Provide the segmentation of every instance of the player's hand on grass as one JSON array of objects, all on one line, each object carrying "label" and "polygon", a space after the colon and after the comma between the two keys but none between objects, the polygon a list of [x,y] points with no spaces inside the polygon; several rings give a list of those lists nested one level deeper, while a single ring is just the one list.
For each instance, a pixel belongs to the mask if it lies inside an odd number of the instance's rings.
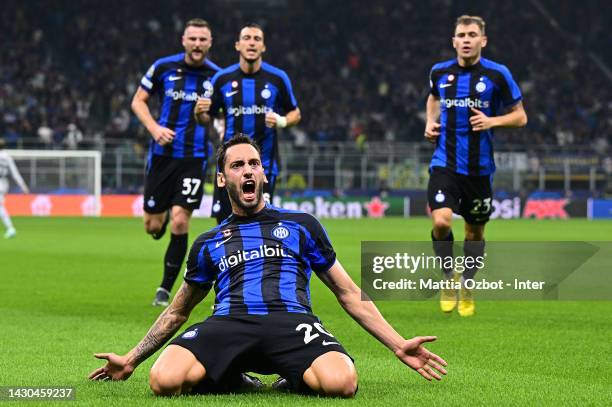
[{"label": "player's hand on grass", "polygon": [[441,381],[441,375],[448,374],[444,368],[448,363],[437,355],[427,350],[422,343],[435,341],[438,338],[434,336],[419,336],[405,341],[401,348],[395,352],[396,356],[404,363],[416,371],[427,380],[434,378]]},{"label": "player's hand on grass", "polygon": [[95,370],[88,376],[90,380],[127,380],[134,371],[135,367],[129,364],[127,356],[122,356],[112,353],[99,353],[93,355],[97,358],[107,360],[107,363],[102,367]]},{"label": "player's hand on grass", "polygon": [[470,118],[470,123],[472,127],[473,131],[484,131],[494,127],[494,118],[486,116],[483,112],[478,110],[474,108],[470,108],[473,114]]},{"label": "player's hand on grass", "polygon": [[435,143],[440,134],[440,129],[441,125],[439,123],[431,121],[427,121],[424,135],[427,140],[432,143]]},{"label": "player's hand on grass", "polygon": [[156,143],[162,146],[172,143],[175,135],[174,131],[165,127],[158,125],[150,131],[150,132]]}]

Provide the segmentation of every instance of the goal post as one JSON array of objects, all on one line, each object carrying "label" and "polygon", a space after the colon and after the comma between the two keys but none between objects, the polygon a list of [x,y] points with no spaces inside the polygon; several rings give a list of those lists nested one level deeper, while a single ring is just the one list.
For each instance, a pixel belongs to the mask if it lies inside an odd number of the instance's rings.
[{"label": "goal post", "polygon": [[34,194],[60,195],[64,194],[83,195],[90,197],[91,207],[88,211],[92,216],[100,216],[101,211],[102,173],[101,152],[92,150],[14,150],[6,149],[5,152],[13,158],[24,180]]}]

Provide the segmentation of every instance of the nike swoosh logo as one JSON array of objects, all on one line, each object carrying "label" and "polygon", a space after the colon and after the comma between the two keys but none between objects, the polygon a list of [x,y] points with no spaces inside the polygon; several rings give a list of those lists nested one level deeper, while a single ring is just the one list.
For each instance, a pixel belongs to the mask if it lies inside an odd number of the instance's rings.
[{"label": "nike swoosh logo", "polygon": [[169,81],[175,81],[183,78],[181,77],[183,76],[171,76],[167,79],[169,79]]},{"label": "nike swoosh logo", "polygon": [[323,346],[326,346],[335,344],[340,345],[338,344],[340,343],[331,341],[329,342],[325,340],[323,340],[322,343]]},{"label": "nike swoosh logo", "polygon": [[238,93],[238,90],[237,90],[230,92],[226,92],[225,95],[226,97],[230,97]]},{"label": "nike swoosh logo", "polygon": [[220,242],[216,242],[215,247],[216,248],[220,247],[220,246],[226,242],[231,239],[232,236],[230,236],[224,240]]},{"label": "nike swoosh logo", "polygon": [[448,87],[452,85],[451,83],[446,83],[448,84],[442,84],[441,83],[440,88],[444,88]]},{"label": "nike swoosh logo", "polygon": [[188,198],[186,199],[187,203],[193,203],[197,202],[197,199],[192,198]]}]

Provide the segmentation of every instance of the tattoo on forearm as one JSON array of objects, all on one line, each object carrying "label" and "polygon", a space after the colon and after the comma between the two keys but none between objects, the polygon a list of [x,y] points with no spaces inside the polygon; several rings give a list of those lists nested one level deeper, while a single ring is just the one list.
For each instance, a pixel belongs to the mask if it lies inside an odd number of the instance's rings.
[{"label": "tattoo on forearm", "polygon": [[192,287],[185,283],[183,283],[171,304],[160,315],[146,335],[134,349],[133,354],[134,360],[137,365],[157,351],[166,342],[171,338],[188,318],[190,313],[194,306],[202,300],[206,294],[206,292]]}]

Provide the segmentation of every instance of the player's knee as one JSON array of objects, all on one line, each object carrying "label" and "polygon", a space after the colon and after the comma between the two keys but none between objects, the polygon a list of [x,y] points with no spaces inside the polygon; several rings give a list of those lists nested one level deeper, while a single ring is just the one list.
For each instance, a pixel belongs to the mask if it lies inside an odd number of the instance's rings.
[{"label": "player's knee", "polygon": [[161,229],[161,223],[160,223],[153,219],[146,219],[144,222],[144,227],[147,234],[153,234],[158,233]]},{"label": "player's knee", "polygon": [[357,374],[353,365],[337,365],[317,366],[313,366],[304,374],[304,379],[311,388],[321,394],[330,397],[337,397],[350,398],[354,396],[357,390],[358,381]]},{"label": "player's knee", "polygon": [[171,372],[165,372],[159,369],[153,368],[150,373],[150,388],[156,396],[167,396],[180,395],[183,383],[182,378]]},{"label": "player's knee", "polygon": [[320,380],[321,390],[326,396],[348,398],[354,397],[356,393],[358,384],[357,376],[354,370],[327,376]]},{"label": "player's knee", "polygon": [[451,226],[451,220],[446,218],[446,217],[439,216],[433,219],[435,220],[433,221],[434,225],[433,226],[436,231],[442,232],[446,232],[446,233],[450,230]]},{"label": "player's knee", "polygon": [[175,217],[175,218],[172,225],[172,233],[175,234],[183,234],[188,233],[189,224],[189,220],[188,219],[181,216],[182,217]]}]

